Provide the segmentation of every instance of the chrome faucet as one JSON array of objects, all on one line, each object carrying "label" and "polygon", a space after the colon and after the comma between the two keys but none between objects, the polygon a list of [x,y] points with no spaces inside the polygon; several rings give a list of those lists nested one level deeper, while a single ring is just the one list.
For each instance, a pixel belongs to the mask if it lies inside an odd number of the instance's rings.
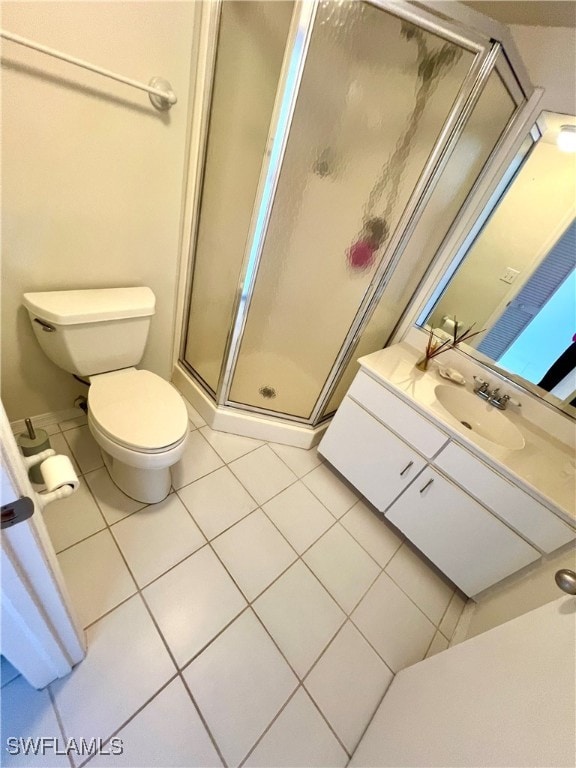
[{"label": "chrome faucet", "polygon": [[500,394],[500,390],[498,386],[491,392],[489,383],[475,376],[474,377],[477,384],[474,388],[474,393],[481,398],[485,400],[494,407],[500,410],[505,410],[509,402],[517,407],[521,407],[521,403],[515,400],[512,400],[510,396],[506,394]]},{"label": "chrome faucet", "polygon": [[485,400],[489,400],[492,394],[489,389],[489,383],[475,376],[473,377],[477,383],[473,390],[476,395]]}]

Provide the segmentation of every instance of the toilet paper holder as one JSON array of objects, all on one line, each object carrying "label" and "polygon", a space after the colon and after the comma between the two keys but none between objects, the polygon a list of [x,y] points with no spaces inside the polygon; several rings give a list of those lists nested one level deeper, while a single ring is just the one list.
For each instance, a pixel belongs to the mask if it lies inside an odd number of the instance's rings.
[{"label": "toilet paper holder", "polygon": [[[35,501],[41,509],[53,502],[67,497],[73,494],[78,486],[78,479],[74,473],[74,478],[76,482],[75,486],[68,484],[49,492],[35,492]],[[42,464],[45,460],[57,455],[53,449],[48,449],[37,454],[27,457],[22,457],[22,461],[27,469],[38,464]]]}]

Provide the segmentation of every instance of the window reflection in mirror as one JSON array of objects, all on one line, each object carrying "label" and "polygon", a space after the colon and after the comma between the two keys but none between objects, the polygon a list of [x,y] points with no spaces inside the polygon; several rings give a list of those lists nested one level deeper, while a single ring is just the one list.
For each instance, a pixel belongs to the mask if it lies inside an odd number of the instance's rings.
[{"label": "window reflection in mirror", "polygon": [[460,250],[419,321],[419,325],[451,332],[454,316],[462,328],[475,323],[475,329],[486,329],[484,333],[475,337],[466,351],[536,393],[574,413],[576,402],[576,155],[558,149],[557,140],[562,125],[576,125],[576,117],[544,113],[538,125],[543,135],[539,141],[528,140],[478,224],[477,229]]}]

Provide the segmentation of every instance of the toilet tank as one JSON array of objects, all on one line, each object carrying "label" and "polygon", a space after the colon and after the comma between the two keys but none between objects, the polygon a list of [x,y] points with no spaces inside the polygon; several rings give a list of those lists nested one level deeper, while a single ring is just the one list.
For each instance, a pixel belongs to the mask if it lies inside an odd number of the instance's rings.
[{"label": "toilet tank", "polygon": [[74,374],[87,376],[134,366],[141,360],[146,345],[151,318],[154,313],[155,297],[151,289],[146,287],[74,290],[27,293],[23,295],[23,303],[28,311],[37,340],[45,353],[60,368]]}]

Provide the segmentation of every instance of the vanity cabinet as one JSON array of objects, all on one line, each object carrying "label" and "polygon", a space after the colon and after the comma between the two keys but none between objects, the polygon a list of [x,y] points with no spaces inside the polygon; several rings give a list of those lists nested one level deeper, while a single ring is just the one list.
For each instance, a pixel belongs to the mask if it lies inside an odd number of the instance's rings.
[{"label": "vanity cabinet", "polygon": [[541,554],[464,491],[445,478],[435,469],[427,467],[418,478],[387,511],[386,517],[398,528],[467,595],[474,595],[539,558]]},{"label": "vanity cabinet", "polygon": [[576,538],[576,532],[562,521],[547,507],[450,438],[447,434],[376,379],[361,370],[357,375],[319,446],[319,452],[412,542],[467,595],[473,596],[552,551]]}]

